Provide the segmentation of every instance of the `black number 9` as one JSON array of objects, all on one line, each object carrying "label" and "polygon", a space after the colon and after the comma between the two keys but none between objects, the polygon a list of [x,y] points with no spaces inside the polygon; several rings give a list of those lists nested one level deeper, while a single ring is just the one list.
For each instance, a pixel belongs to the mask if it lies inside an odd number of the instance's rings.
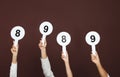
[{"label": "black number 9", "polygon": [[48,30],[48,26],[46,26],[48,25],[44,26],[44,32],[46,33]]},{"label": "black number 9", "polygon": [[95,36],[93,35],[90,36],[91,42],[95,42]]}]

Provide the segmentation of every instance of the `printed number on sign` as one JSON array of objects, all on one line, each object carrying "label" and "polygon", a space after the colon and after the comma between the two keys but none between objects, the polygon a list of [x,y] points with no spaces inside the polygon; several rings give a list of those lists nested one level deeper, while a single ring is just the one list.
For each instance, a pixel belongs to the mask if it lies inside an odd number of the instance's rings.
[{"label": "printed number on sign", "polygon": [[95,42],[95,36],[93,35],[90,36],[91,42]]},{"label": "printed number on sign", "polygon": [[44,32],[47,32],[48,30],[48,26],[46,26],[48,25],[44,26]]},{"label": "printed number on sign", "polygon": [[18,37],[20,36],[20,30],[16,30],[16,32],[15,36]]},{"label": "printed number on sign", "polygon": [[58,44],[62,46],[67,46],[71,41],[71,37],[69,33],[65,32],[60,32],[57,36],[56,41],[57,39]]},{"label": "printed number on sign", "polygon": [[86,42],[90,45],[97,45],[99,43],[100,39],[100,37],[98,33],[94,31],[91,31],[87,33],[85,38]]},{"label": "printed number on sign", "polygon": [[66,41],[66,36],[64,34],[62,37],[62,42],[65,43]]},{"label": "printed number on sign", "polygon": [[44,35],[45,36],[46,36],[52,33],[53,29],[53,27],[51,23],[47,21],[44,21],[44,22],[40,24],[39,29],[40,33]]},{"label": "printed number on sign", "polygon": [[25,34],[25,31],[23,27],[20,26],[16,26],[12,28],[11,33],[11,37],[15,40],[19,40],[23,38]]}]

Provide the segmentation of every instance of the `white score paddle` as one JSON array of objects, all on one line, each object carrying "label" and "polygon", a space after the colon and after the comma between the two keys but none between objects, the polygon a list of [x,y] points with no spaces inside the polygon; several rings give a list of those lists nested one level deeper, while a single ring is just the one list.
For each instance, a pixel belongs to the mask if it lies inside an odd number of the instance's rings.
[{"label": "white score paddle", "polygon": [[71,37],[69,33],[65,32],[60,32],[57,36],[56,41],[57,39],[57,43],[61,46],[62,46],[62,50],[64,55],[66,56],[66,50],[67,52],[66,47],[71,41]]},{"label": "white score paddle", "polygon": [[24,37],[25,33],[25,31],[23,27],[19,26],[14,26],[16,27],[13,27],[10,33],[12,38],[14,39],[14,46],[18,45],[18,41],[22,39]]},{"label": "white score paddle", "polygon": [[43,45],[46,38],[46,36],[51,34],[53,30],[53,27],[51,23],[47,21],[44,21],[44,22],[40,24],[39,30],[42,35],[42,41]]},{"label": "white score paddle", "polygon": [[91,45],[92,50],[92,54],[95,54],[96,52],[96,46],[100,41],[100,37],[98,33],[94,31],[89,31],[91,32],[88,32],[85,38],[86,42],[90,45]]}]

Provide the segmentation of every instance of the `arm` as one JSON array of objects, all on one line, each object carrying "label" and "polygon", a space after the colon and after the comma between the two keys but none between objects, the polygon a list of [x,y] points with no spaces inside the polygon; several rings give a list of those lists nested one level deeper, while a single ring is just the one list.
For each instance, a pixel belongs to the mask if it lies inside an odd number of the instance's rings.
[{"label": "arm", "polygon": [[41,60],[43,72],[45,76],[46,77],[54,77],[54,75],[51,69],[51,66],[46,52],[46,47],[47,43],[46,40],[43,46],[43,44],[40,40],[39,47],[41,51]]},{"label": "arm", "polygon": [[66,52],[66,57],[62,52],[62,57],[61,55],[63,62],[64,60],[66,70],[67,76],[68,77],[73,77],[73,75],[70,67],[68,54]]},{"label": "arm", "polygon": [[107,73],[101,64],[98,54],[96,52],[95,56],[94,54],[91,54],[91,59],[94,64],[95,62],[95,66],[96,65],[98,70],[101,77],[109,77],[108,73]]},{"label": "arm", "polygon": [[11,50],[12,56],[12,61],[10,69],[10,77],[17,77],[17,60],[18,50],[18,46],[14,47],[16,46],[12,46]]}]

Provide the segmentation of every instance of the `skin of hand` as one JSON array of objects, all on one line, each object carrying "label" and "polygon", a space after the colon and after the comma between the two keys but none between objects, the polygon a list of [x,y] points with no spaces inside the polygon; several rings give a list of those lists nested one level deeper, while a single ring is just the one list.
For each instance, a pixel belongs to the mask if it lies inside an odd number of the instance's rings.
[{"label": "skin of hand", "polygon": [[61,57],[65,64],[66,71],[67,75],[67,77],[73,77],[73,76],[70,66],[69,61],[69,57],[67,51],[66,53],[66,57],[63,52],[62,53]]},{"label": "skin of hand", "polygon": [[40,49],[40,50],[44,51],[46,48],[47,44],[46,39],[43,45],[42,41],[41,39],[38,45]]},{"label": "skin of hand", "polygon": [[62,51],[61,59],[62,57],[62,59],[65,63],[69,63],[69,57],[67,51],[66,53],[66,57]]},{"label": "skin of hand", "polygon": [[96,65],[99,64],[100,64],[100,60],[98,54],[97,53],[95,54],[91,54],[91,58],[92,62],[96,64]]},{"label": "skin of hand", "polygon": [[98,70],[101,77],[108,77],[108,74],[102,66],[100,62],[100,59],[97,53],[95,54],[91,54],[91,58],[92,62],[96,64]]},{"label": "skin of hand", "polygon": [[47,58],[46,48],[47,44],[46,40],[45,40],[43,45],[42,41],[41,39],[38,45],[39,49],[40,47],[41,53],[41,58],[45,59],[46,58]]},{"label": "skin of hand", "polygon": [[19,48],[18,45],[16,46],[13,45],[11,49],[12,57],[12,63],[17,63],[17,61],[18,49]]}]

